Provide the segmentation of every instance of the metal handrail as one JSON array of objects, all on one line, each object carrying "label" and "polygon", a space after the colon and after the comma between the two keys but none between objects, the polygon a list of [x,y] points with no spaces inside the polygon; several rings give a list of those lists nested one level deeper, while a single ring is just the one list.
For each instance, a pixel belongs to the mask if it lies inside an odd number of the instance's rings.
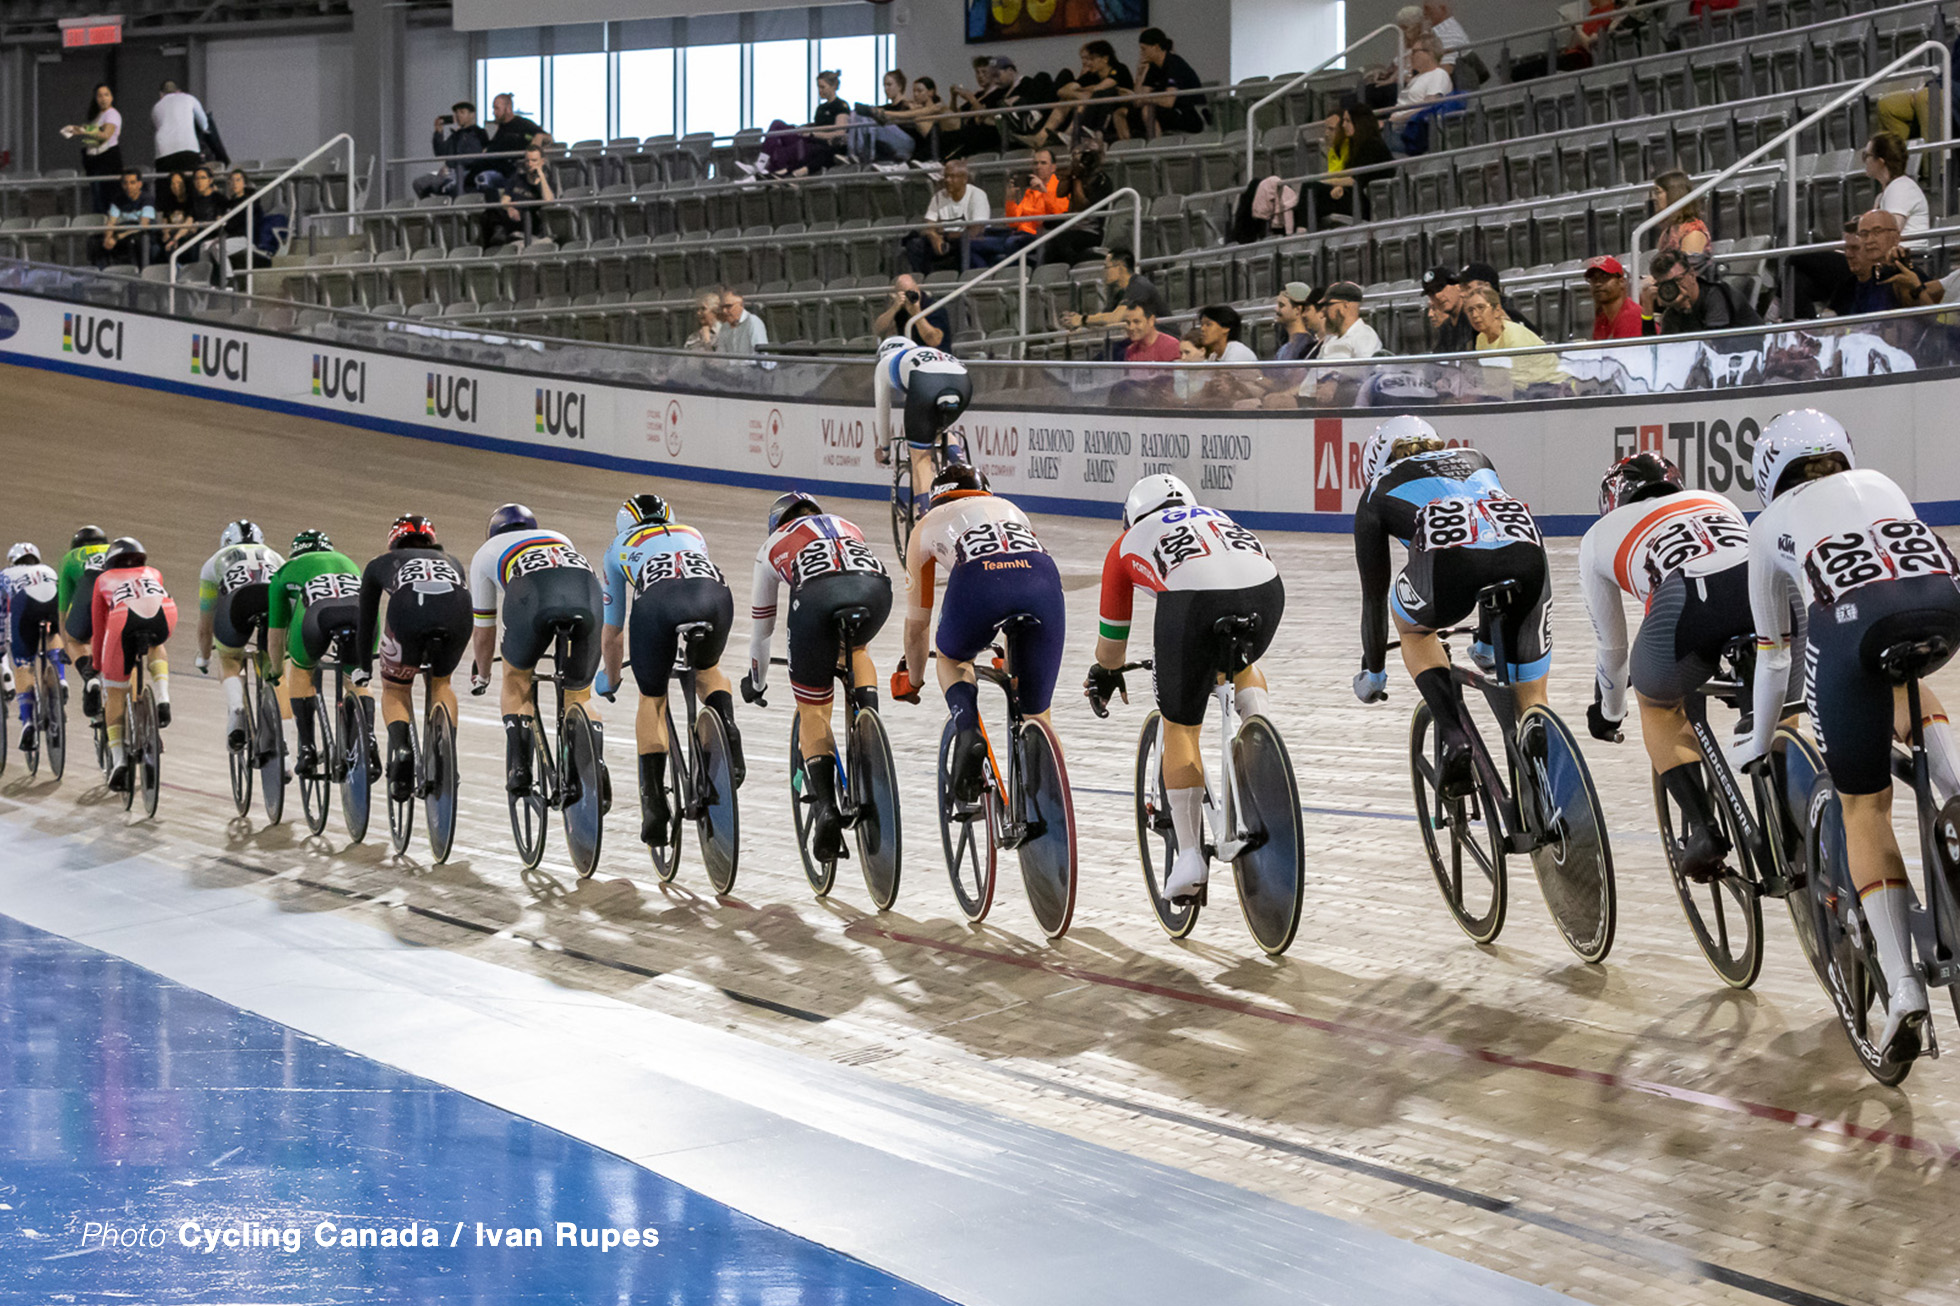
[{"label": "metal handrail", "polygon": [[[242,212],[247,213],[247,250],[254,248],[253,215],[261,195],[291,178],[315,159],[343,142],[347,148],[348,217],[351,231],[355,210],[355,144],[351,134],[343,132],[332,137],[251,194],[199,229],[187,240],[180,242],[169,258],[169,281],[172,286],[171,311],[175,312],[174,287],[178,280],[180,261],[185,250],[198,244],[214,231],[220,231],[231,218]],[[249,292],[254,283],[254,272],[248,259],[247,287]]]},{"label": "metal handrail", "polygon": [[[1785,174],[1787,237],[1793,241],[1797,234],[1796,143],[1801,134],[1843,104],[1861,96],[1866,88],[1891,78],[1907,64],[1928,53],[1934,55],[1943,73],[1942,85],[1952,85],[1952,52],[1941,42],[1928,39],[1844,91],[1802,119],[1635,227],[1629,238],[1630,251],[1626,264],[1629,277],[1637,283],[1643,273],[1640,240],[1647,232],[1663,224],[1719,184],[1781,146],[1786,151],[1782,164]],[[1940,143],[1952,138],[1951,99],[1944,93],[1928,97],[1939,101],[1938,134],[1931,139]],[[1944,207],[1944,157],[1935,155],[1935,164],[1940,170],[1938,190]]]},{"label": "metal handrail", "polygon": [[[1028,300],[1028,257],[1065,231],[1076,226],[1099,211],[1107,209],[1126,196],[1133,202],[1133,252],[1141,247],[1144,200],[1134,188],[1124,187],[1076,213],[1071,214],[1068,219],[970,280],[965,280],[949,293],[934,302],[934,312],[940,312],[979,285],[993,278],[1011,265],[1019,268],[1019,319],[1022,332],[1026,331]],[[909,339],[922,314],[915,313],[907,322],[904,333]]]},{"label": "metal handrail", "polygon": [[1401,87],[1403,76],[1404,40],[1400,26],[1393,22],[1377,27],[1333,54],[1310,70],[1298,74],[1257,101],[1248,109],[1245,129],[1247,134],[1245,175],[1249,182],[1253,175],[1258,137],[1256,115],[1262,107],[1282,97],[1344,59],[1349,54],[1385,32],[1393,31],[1396,35],[1397,55],[1395,63],[1397,86]]}]

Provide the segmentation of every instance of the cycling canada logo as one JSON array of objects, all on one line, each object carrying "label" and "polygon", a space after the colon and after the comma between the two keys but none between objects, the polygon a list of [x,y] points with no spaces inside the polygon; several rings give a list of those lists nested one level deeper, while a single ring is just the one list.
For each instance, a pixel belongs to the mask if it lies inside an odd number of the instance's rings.
[{"label": "cycling canada logo", "polygon": [[478,381],[473,378],[431,371],[426,374],[425,397],[425,415],[475,424],[478,408]]},{"label": "cycling canada logo", "polygon": [[664,431],[665,447],[670,457],[678,458],[682,452],[681,407],[677,401],[670,401],[665,409]]},{"label": "cycling canada logo", "polygon": [[192,333],[190,369],[192,375],[202,375],[242,383],[248,380],[249,346],[247,341],[204,333]]},{"label": "cycling canada logo", "polygon": [[312,356],[311,394],[330,400],[339,399],[355,405],[365,404],[366,362],[358,359],[315,352]]},{"label": "cycling canada logo", "polygon": [[783,458],[782,435],[783,418],[780,410],[771,408],[767,421],[767,456],[771,468],[779,468]]},{"label": "cycling canada logo", "polygon": [[110,361],[121,361],[123,357],[124,337],[124,324],[114,319],[78,312],[65,312],[63,316],[62,351],[85,356],[92,355]]},{"label": "cycling canada logo", "polygon": [[579,440],[585,439],[586,396],[581,392],[550,387],[536,387],[535,392],[535,432]]}]

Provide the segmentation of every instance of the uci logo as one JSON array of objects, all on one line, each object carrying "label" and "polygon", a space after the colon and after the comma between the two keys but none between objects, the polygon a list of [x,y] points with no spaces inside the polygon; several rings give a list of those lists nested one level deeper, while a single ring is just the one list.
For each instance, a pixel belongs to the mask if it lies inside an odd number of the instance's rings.
[{"label": "uci logo", "polygon": [[449,419],[473,424],[477,418],[478,382],[472,378],[440,374],[432,371],[426,374],[425,403],[426,415]]},{"label": "uci logo", "polygon": [[317,353],[312,356],[312,395],[328,399],[343,399],[352,404],[359,405],[365,402],[365,361]]},{"label": "uci logo", "polygon": [[193,375],[211,376],[242,383],[248,379],[249,345],[244,341],[195,332],[192,337],[191,362],[190,370]]},{"label": "uci logo", "polygon": [[62,351],[86,356],[91,355],[110,361],[121,361],[123,357],[124,333],[123,323],[117,320],[77,312],[63,313]]},{"label": "uci logo", "polygon": [[585,439],[585,396],[580,392],[561,390],[538,386],[535,390],[535,433],[540,434],[561,435],[569,439]]}]

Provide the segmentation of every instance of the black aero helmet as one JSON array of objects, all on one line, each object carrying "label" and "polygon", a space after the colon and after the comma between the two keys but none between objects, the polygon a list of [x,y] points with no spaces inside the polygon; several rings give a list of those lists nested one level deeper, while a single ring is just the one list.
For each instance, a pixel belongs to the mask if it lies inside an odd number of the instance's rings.
[{"label": "black aero helmet", "polygon": [[673,521],[671,507],[662,496],[650,492],[633,495],[624,500],[616,515],[616,530],[624,531],[638,525],[650,524],[667,525]]},{"label": "black aero helmet", "polygon": [[538,528],[537,518],[528,507],[517,503],[507,503],[494,510],[490,517],[486,533],[486,539],[505,533],[518,530],[534,530]]},{"label": "black aero helmet", "polygon": [[76,530],[71,540],[70,548],[80,548],[92,544],[108,544],[109,538],[102,527],[94,525],[85,525]]},{"label": "black aero helmet", "polygon": [[298,557],[313,553],[331,551],[333,547],[331,540],[325,532],[315,529],[307,529],[299,532],[293,537],[289,557]]},{"label": "black aero helmet", "polygon": [[930,499],[935,504],[944,496],[960,492],[988,491],[989,486],[985,477],[968,462],[949,462],[935,475],[930,488]]},{"label": "black aero helmet", "polygon": [[772,534],[785,523],[804,516],[821,515],[823,510],[815,498],[798,490],[782,494],[773,502],[768,515],[768,530]]},{"label": "black aero helmet", "polygon": [[1678,492],[1686,488],[1683,476],[1675,463],[1652,451],[1643,451],[1622,459],[1611,467],[1602,478],[1599,495],[1599,511],[1602,516],[1620,507],[1647,499]]},{"label": "black aero helmet", "polygon": [[410,547],[439,548],[435,527],[430,518],[419,514],[403,514],[395,519],[389,529],[387,538],[389,550]]},{"label": "black aero helmet", "polygon": [[142,566],[147,564],[147,553],[141,542],[133,537],[124,536],[116,539],[110,543],[104,557],[104,570]]}]

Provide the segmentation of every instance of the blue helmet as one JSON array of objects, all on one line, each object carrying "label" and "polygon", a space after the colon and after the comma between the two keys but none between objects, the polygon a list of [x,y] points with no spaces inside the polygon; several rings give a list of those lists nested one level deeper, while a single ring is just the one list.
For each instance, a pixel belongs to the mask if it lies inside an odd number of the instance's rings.
[{"label": "blue helmet", "polygon": [[494,510],[489,519],[486,539],[505,533],[518,530],[538,530],[538,520],[528,507],[515,503],[507,503]]},{"label": "blue helmet", "polygon": [[809,515],[820,515],[823,511],[815,498],[799,491],[791,491],[779,496],[771,506],[768,516],[768,530],[772,534],[786,521]]}]

